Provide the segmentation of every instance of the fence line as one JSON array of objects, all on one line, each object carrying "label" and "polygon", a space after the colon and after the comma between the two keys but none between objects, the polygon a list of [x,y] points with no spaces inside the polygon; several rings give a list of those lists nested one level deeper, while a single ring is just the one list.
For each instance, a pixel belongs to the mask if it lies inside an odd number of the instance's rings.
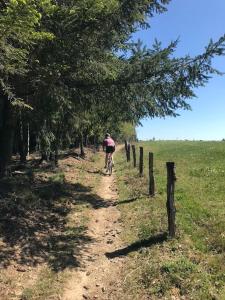
[{"label": "fence line", "polygon": [[131,161],[130,160],[130,144],[128,144],[127,147],[127,162]]},{"label": "fence line", "polygon": [[132,149],[133,159],[133,165],[135,169],[136,167],[136,150],[135,145],[132,145]]},{"label": "fence line", "polygon": [[149,152],[149,194],[151,197],[155,196],[155,182],[153,170],[153,153],[151,152]]},{"label": "fence line", "polygon": [[[176,233],[176,226],[175,221],[176,211],[174,198],[175,188],[175,183],[176,179],[175,172],[175,163],[173,162],[166,162],[167,174],[167,199],[166,204],[168,220],[168,227],[169,237],[174,238]],[[148,190],[150,197],[154,197],[156,193],[155,190],[154,166],[154,154],[151,152],[149,152],[149,175]],[[126,156],[128,163],[130,160],[130,151],[132,148],[133,163],[133,167],[135,168],[137,166],[136,149],[135,145],[130,146],[130,145],[126,140],[125,143]],[[144,150],[142,146],[140,146],[139,149],[139,176],[142,177],[144,176]]]},{"label": "fence line", "polygon": [[128,144],[126,140],[125,141],[125,149],[126,159],[128,163]]},{"label": "fence line", "polygon": [[176,181],[175,170],[175,163],[173,162],[168,162],[166,163],[167,169],[167,205],[168,223],[168,227],[169,235],[171,238],[175,237],[176,228],[175,221],[175,217],[176,211],[174,201],[175,181]]},{"label": "fence line", "polygon": [[143,174],[143,166],[144,168],[143,161],[143,147],[140,147],[140,151],[139,162],[139,174],[142,178]]}]

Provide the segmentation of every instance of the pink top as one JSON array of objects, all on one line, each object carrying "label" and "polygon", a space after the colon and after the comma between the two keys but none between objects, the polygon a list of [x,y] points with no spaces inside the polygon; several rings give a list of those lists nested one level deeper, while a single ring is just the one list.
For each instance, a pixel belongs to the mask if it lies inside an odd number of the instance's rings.
[{"label": "pink top", "polygon": [[110,146],[115,147],[115,143],[113,139],[109,137],[109,138],[104,139],[103,144],[103,145],[107,147],[108,146]]}]

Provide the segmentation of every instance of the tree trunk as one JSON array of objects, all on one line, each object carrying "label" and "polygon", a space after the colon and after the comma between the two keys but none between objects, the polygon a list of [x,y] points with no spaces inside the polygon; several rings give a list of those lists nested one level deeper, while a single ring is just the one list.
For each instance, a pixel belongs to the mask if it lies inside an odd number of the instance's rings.
[{"label": "tree trunk", "polygon": [[86,134],[83,138],[83,142],[85,147],[89,146],[88,145],[88,136]]},{"label": "tree trunk", "polygon": [[20,114],[19,127],[18,137],[19,141],[19,149],[20,159],[21,163],[26,163],[27,159],[28,151],[28,127],[21,114]]},{"label": "tree trunk", "polygon": [[58,149],[56,149],[55,152],[55,166],[58,167]]},{"label": "tree trunk", "polygon": [[80,137],[80,155],[81,157],[85,157],[84,146],[83,135],[81,132]]},{"label": "tree trunk", "polygon": [[28,122],[27,127],[27,155],[29,158],[30,154],[30,127]]},{"label": "tree trunk", "polygon": [[39,164],[40,164],[44,161],[49,162],[51,157],[51,153],[47,151],[43,152],[45,151],[41,152],[41,158],[38,163]]},{"label": "tree trunk", "polygon": [[7,172],[7,168],[11,158],[12,154],[14,135],[16,122],[16,118],[14,110],[10,102],[6,96],[1,93],[0,94],[0,178],[5,176]]}]

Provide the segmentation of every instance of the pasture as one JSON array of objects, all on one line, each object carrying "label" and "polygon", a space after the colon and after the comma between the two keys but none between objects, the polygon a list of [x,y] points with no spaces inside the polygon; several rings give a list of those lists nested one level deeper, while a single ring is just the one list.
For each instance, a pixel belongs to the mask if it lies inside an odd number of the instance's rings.
[{"label": "pasture", "polygon": [[[122,213],[122,219],[125,229],[123,234],[124,240],[128,243],[132,259],[125,276],[124,291],[135,299],[143,299],[139,297],[151,297],[148,299],[223,299],[225,292],[224,285],[225,275],[224,259],[225,237],[225,206],[224,202],[225,196],[225,142],[183,141],[151,141],[136,144],[136,150],[138,155],[140,145],[144,147],[144,177],[139,177],[138,169],[133,168],[132,159],[130,163],[126,163],[125,152],[121,150],[117,157],[117,174],[120,196],[119,206]],[[167,230],[166,199],[166,161],[174,161],[176,165],[176,174],[177,178],[175,192],[177,236],[173,241],[162,237]],[[154,152],[154,173],[156,185],[156,196],[152,198],[148,196],[148,152]],[[143,239],[143,245],[149,245],[146,247],[140,246]],[[139,240],[140,248],[136,247]],[[134,245],[135,251],[131,250]]]}]

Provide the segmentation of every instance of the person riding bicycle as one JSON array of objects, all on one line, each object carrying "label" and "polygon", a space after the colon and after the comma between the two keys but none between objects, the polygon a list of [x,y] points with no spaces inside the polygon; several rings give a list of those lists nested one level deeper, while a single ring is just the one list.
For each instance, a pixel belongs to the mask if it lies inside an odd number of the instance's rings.
[{"label": "person riding bicycle", "polygon": [[105,160],[105,168],[107,167],[107,163],[109,155],[110,154],[111,154],[112,162],[114,166],[113,155],[114,151],[115,153],[115,143],[113,139],[111,137],[109,133],[106,133],[105,138],[103,142],[103,151],[104,149],[106,153]]}]

